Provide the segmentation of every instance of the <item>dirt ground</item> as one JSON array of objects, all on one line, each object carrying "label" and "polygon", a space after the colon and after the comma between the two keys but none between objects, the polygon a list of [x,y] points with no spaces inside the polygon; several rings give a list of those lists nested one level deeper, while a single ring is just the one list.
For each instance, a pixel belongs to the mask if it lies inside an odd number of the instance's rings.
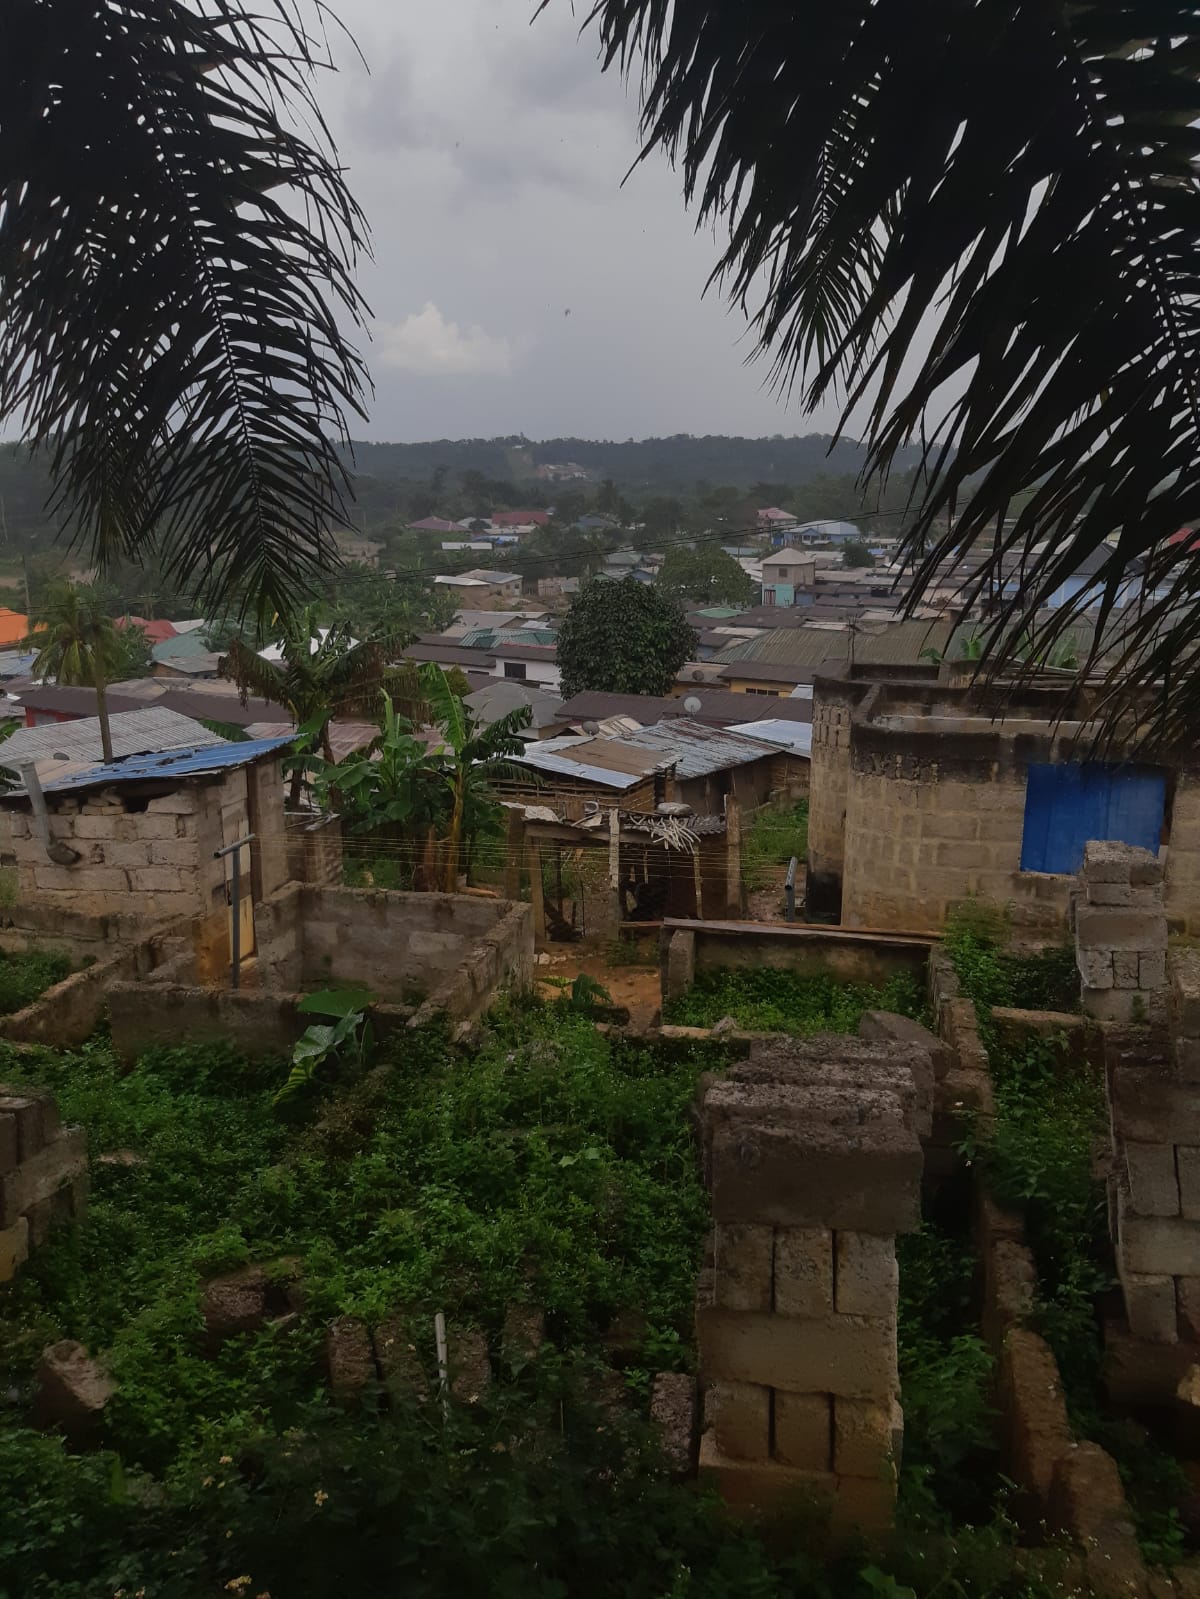
[{"label": "dirt ground", "polygon": [[562,979],[569,983],[585,972],[607,990],[614,1004],[629,1009],[631,1026],[647,1028],[661,1008],[660,976],[657,966],[609,966],[603,951],[580,946],[551,945],[543,952],[549,956],[549,964],[538,963],[535,974],[540,997],[550,999],[562,990],[559,985]]},{"label": "dirt ground", "polygon": [[[748,920],[759,922],[785,922],[785,890],[784,886],[787,870],[786,864],[779,864],[771,868],[771,881],[768,887],[748,892],[746,914]],[[797,916],[803,903],[805,877],[804,866],[798,866],[796,881]]]}]

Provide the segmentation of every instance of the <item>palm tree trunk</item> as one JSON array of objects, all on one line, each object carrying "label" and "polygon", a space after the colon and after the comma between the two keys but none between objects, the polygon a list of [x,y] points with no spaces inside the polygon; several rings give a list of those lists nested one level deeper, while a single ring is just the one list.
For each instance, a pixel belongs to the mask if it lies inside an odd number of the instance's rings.
[{"label": "palm tree trunk", "polygon": [[103,671],[97,663],[93,668],[97,707],[97,715],[99,720],[103,759],[105,763],[111,763],[114,759],[107,699],[107,687]]},{"label": "palm tree trunk", "polygon": [[465,773],[460,764],[455,774],[453,807],[449,833],[446,841],[447,851],[445,866],[445,892],[452,893],[457,891],[458,864],[465,798]]}]

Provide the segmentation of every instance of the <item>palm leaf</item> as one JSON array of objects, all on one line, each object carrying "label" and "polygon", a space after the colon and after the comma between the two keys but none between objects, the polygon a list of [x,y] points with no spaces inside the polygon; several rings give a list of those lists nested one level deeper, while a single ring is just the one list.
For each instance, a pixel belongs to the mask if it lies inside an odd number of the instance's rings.
[{"label": "palm leaf", "polygon": [[[898,448],[920,441],[908,545],[914,605],[946,561],[976,556],[964,599],[997,595],[1017,572],[1018,590],[996,604],[986,634],[988,669],[1018,664],[1016,639],[1031,630],[1041,659],[1098,599],[1107,644],[1105,714],[1113,719],[1134,699],[1158,702],[1157,739],[1186,742],[1200,712],[1200,560],[1165,547],[1166,537],[1200,519],[1200,202],[1195,161],[1200,150],[1200,12],[1179,0],[1080,0],[1069,6],[917,0],[844,0],[840,6],[751,4],[741,0],[598,0],[594,9],[606,65],[641,74],[645,144],[677,159],[700,220],[729,228],[715,274],[752,313],[776,381],[812,407],[833,399],[866,432],[870,472],[885,474]],[[1040,608],[1091,553],[1101,556],[1093,593],[1044,616]],[[1148,561],[1148,583],[1136,605],[1109,627],[1132,559]]]},{"label": "palm leaf", "polygon": [[267,0],[250,11],[241,0],[212,0],[202,10],[183,0],[5,0],[5,38],[0,64],[4,126],[0,152],[0,415],[16,417],[29,439],[49,455],[58,505],[100,560],[160,554],[168,580],[201,578],[214,611],[232,595],[264,616],[289,609],[332,553],[328,529],[340,518],[346,413],[361,410],[366,370],[338,323],[360,324],[364,308],[352,274],[366,228],[346,186],[314,98],[313,77],[326,58],[318,35],[325,8],[312,0],[313,34],[304,25],[305,0]]}]

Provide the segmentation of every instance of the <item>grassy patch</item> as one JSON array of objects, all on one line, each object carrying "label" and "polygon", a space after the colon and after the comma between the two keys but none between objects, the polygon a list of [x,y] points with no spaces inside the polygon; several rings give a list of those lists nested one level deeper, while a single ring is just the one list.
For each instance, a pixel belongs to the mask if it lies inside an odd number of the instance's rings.
[{"label": "grassy patch", "polygon": [[882,1009],[917,1018],[923,1014],[924,994],[916,977],[903,973],[878,986],[842,983],[823,973],[798,973],[764,967],[701,972],[690,990],[668,1006],[665,1019],[675,1025],[710,1027],[728,1015],[748,1030],[786,1033],[801,1036],[819,1032],[854,1033],[865,1010]]},{"label": "grassy patch", "polygon": [[775,880],[780,866],[786,866],[793,855],[803,864],[807,851],[808,801],[804,800],[787,810],[764,809],[758,813],[743,835],[742,848],[743,879],[747,890],[756,891],[770,887]]},{"label": "grassy patch", "polygon": [[72,969],[71,959],[63,953],[36,949],[14,952],[0,951],[0,1014],[11,1014],[34,1002],[49,988],[69,976]]}]

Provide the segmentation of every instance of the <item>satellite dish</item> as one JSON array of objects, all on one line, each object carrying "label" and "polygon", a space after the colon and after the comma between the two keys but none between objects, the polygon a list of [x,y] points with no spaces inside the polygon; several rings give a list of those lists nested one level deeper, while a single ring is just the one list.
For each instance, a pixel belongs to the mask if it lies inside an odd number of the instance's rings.
[{"label": "satellite dish", "polygon": [[684,701],[684,708],[690,715],[694,715],[700,712],[702,708],[702,702],[698,696],[690,695]]},{"label": "satellite dish", "polygon": [[703,669],[694,669],[691,675],[694,681],[702,682],[705,681],[705,674]]}]

